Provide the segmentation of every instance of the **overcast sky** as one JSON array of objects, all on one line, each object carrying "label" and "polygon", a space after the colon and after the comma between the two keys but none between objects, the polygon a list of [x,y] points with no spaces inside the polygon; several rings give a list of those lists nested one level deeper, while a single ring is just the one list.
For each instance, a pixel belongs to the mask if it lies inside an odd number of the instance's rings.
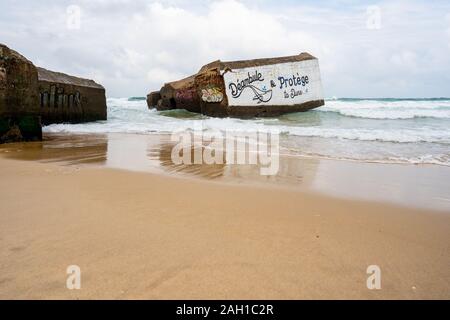
[{"label": "overcast sky", "polygon": [[105,86],[109,97],[145,96],[150,90],[159,89],[163,83],[193,74],[203,65],[217,59],[232,60],[291,55],[306,51],[319,58],[324,88],[326,97],[435,97],[450,96],[450,1],[296,1],[234,0],[200,1],[174,0],[170,1],[118,0],[42,0],[38,1],[12,0],[0,0],[0,42],[18,51],[38,65],[46,68],[93,79]]}]

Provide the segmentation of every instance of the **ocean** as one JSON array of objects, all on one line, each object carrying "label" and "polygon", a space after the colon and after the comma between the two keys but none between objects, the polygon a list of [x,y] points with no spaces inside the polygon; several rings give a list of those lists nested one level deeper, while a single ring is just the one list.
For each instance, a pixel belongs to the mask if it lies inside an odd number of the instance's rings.
[{"label": "ocean", "polygon": [[188,130],[196,128],[239,131],[276,129],[280,134],[280,152],[294,156],[327,158],[368,162],[426,164],[450,166],[450,98],[418,99],[364,99],[342,98],[327,99],[324,106],[307,112],[289,114],[274,118],[263,118],[247,120],[228,118],[223,119],[207,117],[182,110],[158,111],[148,109],[144,98],[109,98],[107,102],[108,106],[108,120],[84,124],[55,124],[44,127],[44,132],[53,133],[80,133],[92,134],[119,133],[152,134],[170,133],[182,129]]}]

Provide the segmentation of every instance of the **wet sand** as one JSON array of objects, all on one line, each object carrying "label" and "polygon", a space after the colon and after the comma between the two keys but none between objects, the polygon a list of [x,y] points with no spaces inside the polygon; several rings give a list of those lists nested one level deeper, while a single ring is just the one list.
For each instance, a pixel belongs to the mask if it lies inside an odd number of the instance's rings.
[{"label": "wet sand", "polygon": [[[128,135],[134,143],[111,142],[121,137],[100,137],[76,145],[59,137],[51,143],[1,146],[0,154],[0,299],[55,299],[100,299],[335,299],[450,298],[450,215],[443,200],[440,211],[414,206],[400,206],[384,201],[365,201],[345,195],[343,199],[315,190],[320,163],[312,159],[297,167],[289,162],[277,177],[262,181],[246,167],[198,168],[177,168],[164,161],[166,152],[159,140],[153,144]],[[415,184],[427,193],[445,199],[445,190],[438,192],[444,169],[419,174],[416,168]],[[82,273],[81,290],[67,290],[66,285],[66,268],[70,265],[79,265]],[[368,265],[379,265],[382,276],[382,290],[369,290],[366,286]],[[371,171],[361,164],[355,173]],[[403,170],[386,167],[389,175]],[[420,184],[428,181],[435,181],[431,187]],[[402,195],[412,191],[408,188],[397,192]],[[131,163],[136,171],[124,170]],[[369,178],[365,183],[377,190]],[[138,151],[143,153],[143,158],[136,156]]]},{"label": "wet sand", "polygon": [[294,156],[281,152],[278,173],[273,176],[261,176],[260,171],[261,165],[174,165],[171,158],[171,151],[175,144],[168,135],[157,134],[151,135],[122,134],[80,135],[47,134],[43,142],[23,143],[0,145],[0,155],[10,159],[26,160],[70,166],[88,166],[103,167],[187,178],[206,180],[219,183],[226,183],[253,186],[266,186],[321,193],[325,195],[355,200],[366,200],[424,209],[437,210],[450,213],[450,167],[433,165],[386,164],[335,160]]}]

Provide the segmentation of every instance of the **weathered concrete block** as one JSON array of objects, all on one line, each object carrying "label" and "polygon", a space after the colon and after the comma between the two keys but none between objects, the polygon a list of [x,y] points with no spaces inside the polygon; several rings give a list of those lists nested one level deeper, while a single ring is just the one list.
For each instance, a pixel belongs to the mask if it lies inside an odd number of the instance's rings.
[{"label": "weathered concrete block", "polygon": [[42,133],[38,100],[38,77],[36,67],[27,59],[15,51],[0,43],[0,143],[27,140],[38,140],[42,139]]},{"label": "weathered concrete block", "polygon": [[222,117],[239,117],[243,118],[275,116],[291,112],[306,111],[324,104],[318,59],[307,53],[303,53],[299,55],[276,58],[223,62],[218,60],[203,66],[197,74],[182,80],[165,84],[161,91],[161,98],[157,105],[168,109],[183,109],[211,116]]},{"label": "weathered concrete block", "polygon": [[107,109],[105,91],[104,87],[91,80],[80,78],[57,72],[51,71],[38,67],[39,93],[40,93],[39,102],[42,121],[45,124],[66,122],[71,123],[87,122],[107,119]]},{"label": "weathered concrete block", "polygon": [[195,85],[195,76],[191,76],[181,80],[168,83],[163,86],[160,91],[160,98],[162,102],[156,104],[156,108],[159,110],[184,109],[193,112],[200,112],[201,108],[199,102],[199,98],[197,94],[197,89]]},{"label": "weathered concrete block", "polygon": [[147,95],[147,104],[149,108],[149,109],[156,108],[157,105],[159,100],[161,99],[161,95],[159,91],[154,91],[156,92],[152,92]]},{"label": "weathered concrete block", "polygon": [[107,120],[107,111],[105,89],[94,81],[71,76],[61,73],[54,72],[41,68],[37,68],[29,61],[21,55],[5,46],[0,44],[0,143],[13,141],[42,139],[41,119],[44,124],[63,122],[84,122],[102,120]]}]

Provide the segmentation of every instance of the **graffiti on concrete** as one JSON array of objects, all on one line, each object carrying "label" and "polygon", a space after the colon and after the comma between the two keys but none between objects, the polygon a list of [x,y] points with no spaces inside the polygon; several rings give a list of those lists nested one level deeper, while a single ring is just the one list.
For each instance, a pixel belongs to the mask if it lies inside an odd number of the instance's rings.
[{"label": "graffiti on concrete", "polygon": [[322,96],[319,67],[317,60],[305,60],[303,61],[284,63],[237,69],[224,73],[224,79],[226,92],[230,106],[247,106],[263,104],[272,105],[298,105],[310,101],[321,100]]},{"label": "graffiti on concrete", "polygon": [[219,88],[217,87],[210,86],[202,90],[202,99],[204,102],[213,103],[219,103],[223,101],[223,94]]},{"label": "graffiti on concrete", "polygon": [[264,102],[269,102],[272,97],[272,89],[267,89],[265,85],[263,85],[259,88],[253,83],[258,82],[263,82],[264,80],[262,73],[257,70],[255,70],[254,74],[247,73],[247,77],[242,80],[237,79],[237,82],[231,82],[228,87],[231,92],[232,98],[239,98],[243,92],[247,89],[253,91],[253,96],[252,100],[257,101],[258,104]]},{"label": "graffiti on concrete", "polygon": [[75,93],[68,94],[64,93],[64,88],[59,87],[59,88],[54,85],[50,86],[50,93],[46,91],[40,93],[40,104],[41,108],[47,107],[52,108],[74,108],[81,107],[81,96],[80,92],[76,91]]},{"label": "graffiti on concrete", "polygon": [[179,100],[190,100],[188,101],[194,100],[194,98],[196,95],[196,90],[194,89],[181,89],[176,91],[176,99]]}]

